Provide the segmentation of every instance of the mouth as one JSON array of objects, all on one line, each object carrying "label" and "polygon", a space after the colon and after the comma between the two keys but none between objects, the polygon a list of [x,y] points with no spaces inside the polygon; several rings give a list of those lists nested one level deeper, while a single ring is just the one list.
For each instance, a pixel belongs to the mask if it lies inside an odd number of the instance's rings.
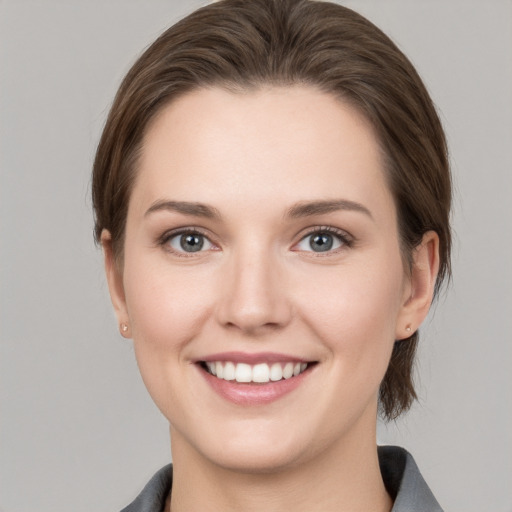
[{"label": "mouth", "polygon": [[201,368],[212,376],[220,380],[229,381],[246,384],[252,383],[259,384],[266,384],[279,381],[292,379],[299,376],[316,363],[312,362],[298,362],[290,361],[269,363],[265,362],[254,364],[232,361],[200,361]]},{"label": "mouth", "polygon": [[211,389],[224,399],[238,406],[260,406],[278,400],[299,388],[304,388],[304,384],[314,372],[314,368],[318,365],[319,361],[310,361],[289,355],[270,352],[254,354],[242,352],[222,352],[224,353],[213,354],[195,361],[197,367]]}]

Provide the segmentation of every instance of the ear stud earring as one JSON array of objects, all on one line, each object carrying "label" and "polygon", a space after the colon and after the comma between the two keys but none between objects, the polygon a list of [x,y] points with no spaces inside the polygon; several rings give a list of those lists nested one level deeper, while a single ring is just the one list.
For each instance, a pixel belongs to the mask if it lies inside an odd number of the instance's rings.
[{"label": "ear stud earring", "polygon": [[120,327],[121,327],[121,331],[124,333],[126,333],[128,330],[128,325],[126,323],[122,323]]},{"label": "ear stud earring", "polygon": [[408,327],[407,325],[405,329],[406,331],[406,332],[410,333],[411,331],[411,327],[409,324]]}]

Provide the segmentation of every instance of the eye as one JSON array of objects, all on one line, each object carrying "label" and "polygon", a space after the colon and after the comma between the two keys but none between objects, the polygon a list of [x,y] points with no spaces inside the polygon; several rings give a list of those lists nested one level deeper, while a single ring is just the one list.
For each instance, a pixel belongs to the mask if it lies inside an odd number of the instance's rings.
[{"label": "eye", "polygon": [[331,229],[322,228],[311,233],[301,239],[299,243],[295,246],[296,250],[303,251],[320,253],[325,252],[334,251],[344,246],[350,246],[350,241],[347,236],[347,235],[342,232],[334,231]]},{"label": "eye", "polygon": [[193,231],[188,231],[169,236],[165,242],[171,247],[173,251],[180,253],[192,253],[210,250],[214,247],[207,237],[200,233]]}]

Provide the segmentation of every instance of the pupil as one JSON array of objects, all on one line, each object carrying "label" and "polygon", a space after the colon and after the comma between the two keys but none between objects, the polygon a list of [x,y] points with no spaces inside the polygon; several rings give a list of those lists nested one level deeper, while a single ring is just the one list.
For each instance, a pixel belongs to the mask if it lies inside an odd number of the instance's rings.
[{"label": "pupil", "polygon": [[204,243],[203,239],[201,235],[191,234],[183,235],[180,240],[180,244],[183,250],[189,252],[195,252],[200,251]]},{"label": "pupil", "polygon": [[317,252],[322,252],[327,251],[331,249],[333,245],[333,237],[330,235],[324,233],[322,234],[318,234],[314,235],[312,239],[310,244],[312,249]]}]

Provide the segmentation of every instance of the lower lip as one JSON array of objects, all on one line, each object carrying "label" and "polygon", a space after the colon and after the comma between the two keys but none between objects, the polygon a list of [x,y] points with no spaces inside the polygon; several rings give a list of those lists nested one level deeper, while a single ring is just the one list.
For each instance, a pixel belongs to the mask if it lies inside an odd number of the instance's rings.
[{"label": "lower lip", "polygon": [[261,383],[239,383],[236,381],[229,381],[215,377],[202,368],[198,369],[211,387],[223,398],[237,405],[259,405],[266,404],[278,400],[291,392],[301,385],[310,372],[309,368],[302,373],[296,376],[278,381],[260,384]]}]

